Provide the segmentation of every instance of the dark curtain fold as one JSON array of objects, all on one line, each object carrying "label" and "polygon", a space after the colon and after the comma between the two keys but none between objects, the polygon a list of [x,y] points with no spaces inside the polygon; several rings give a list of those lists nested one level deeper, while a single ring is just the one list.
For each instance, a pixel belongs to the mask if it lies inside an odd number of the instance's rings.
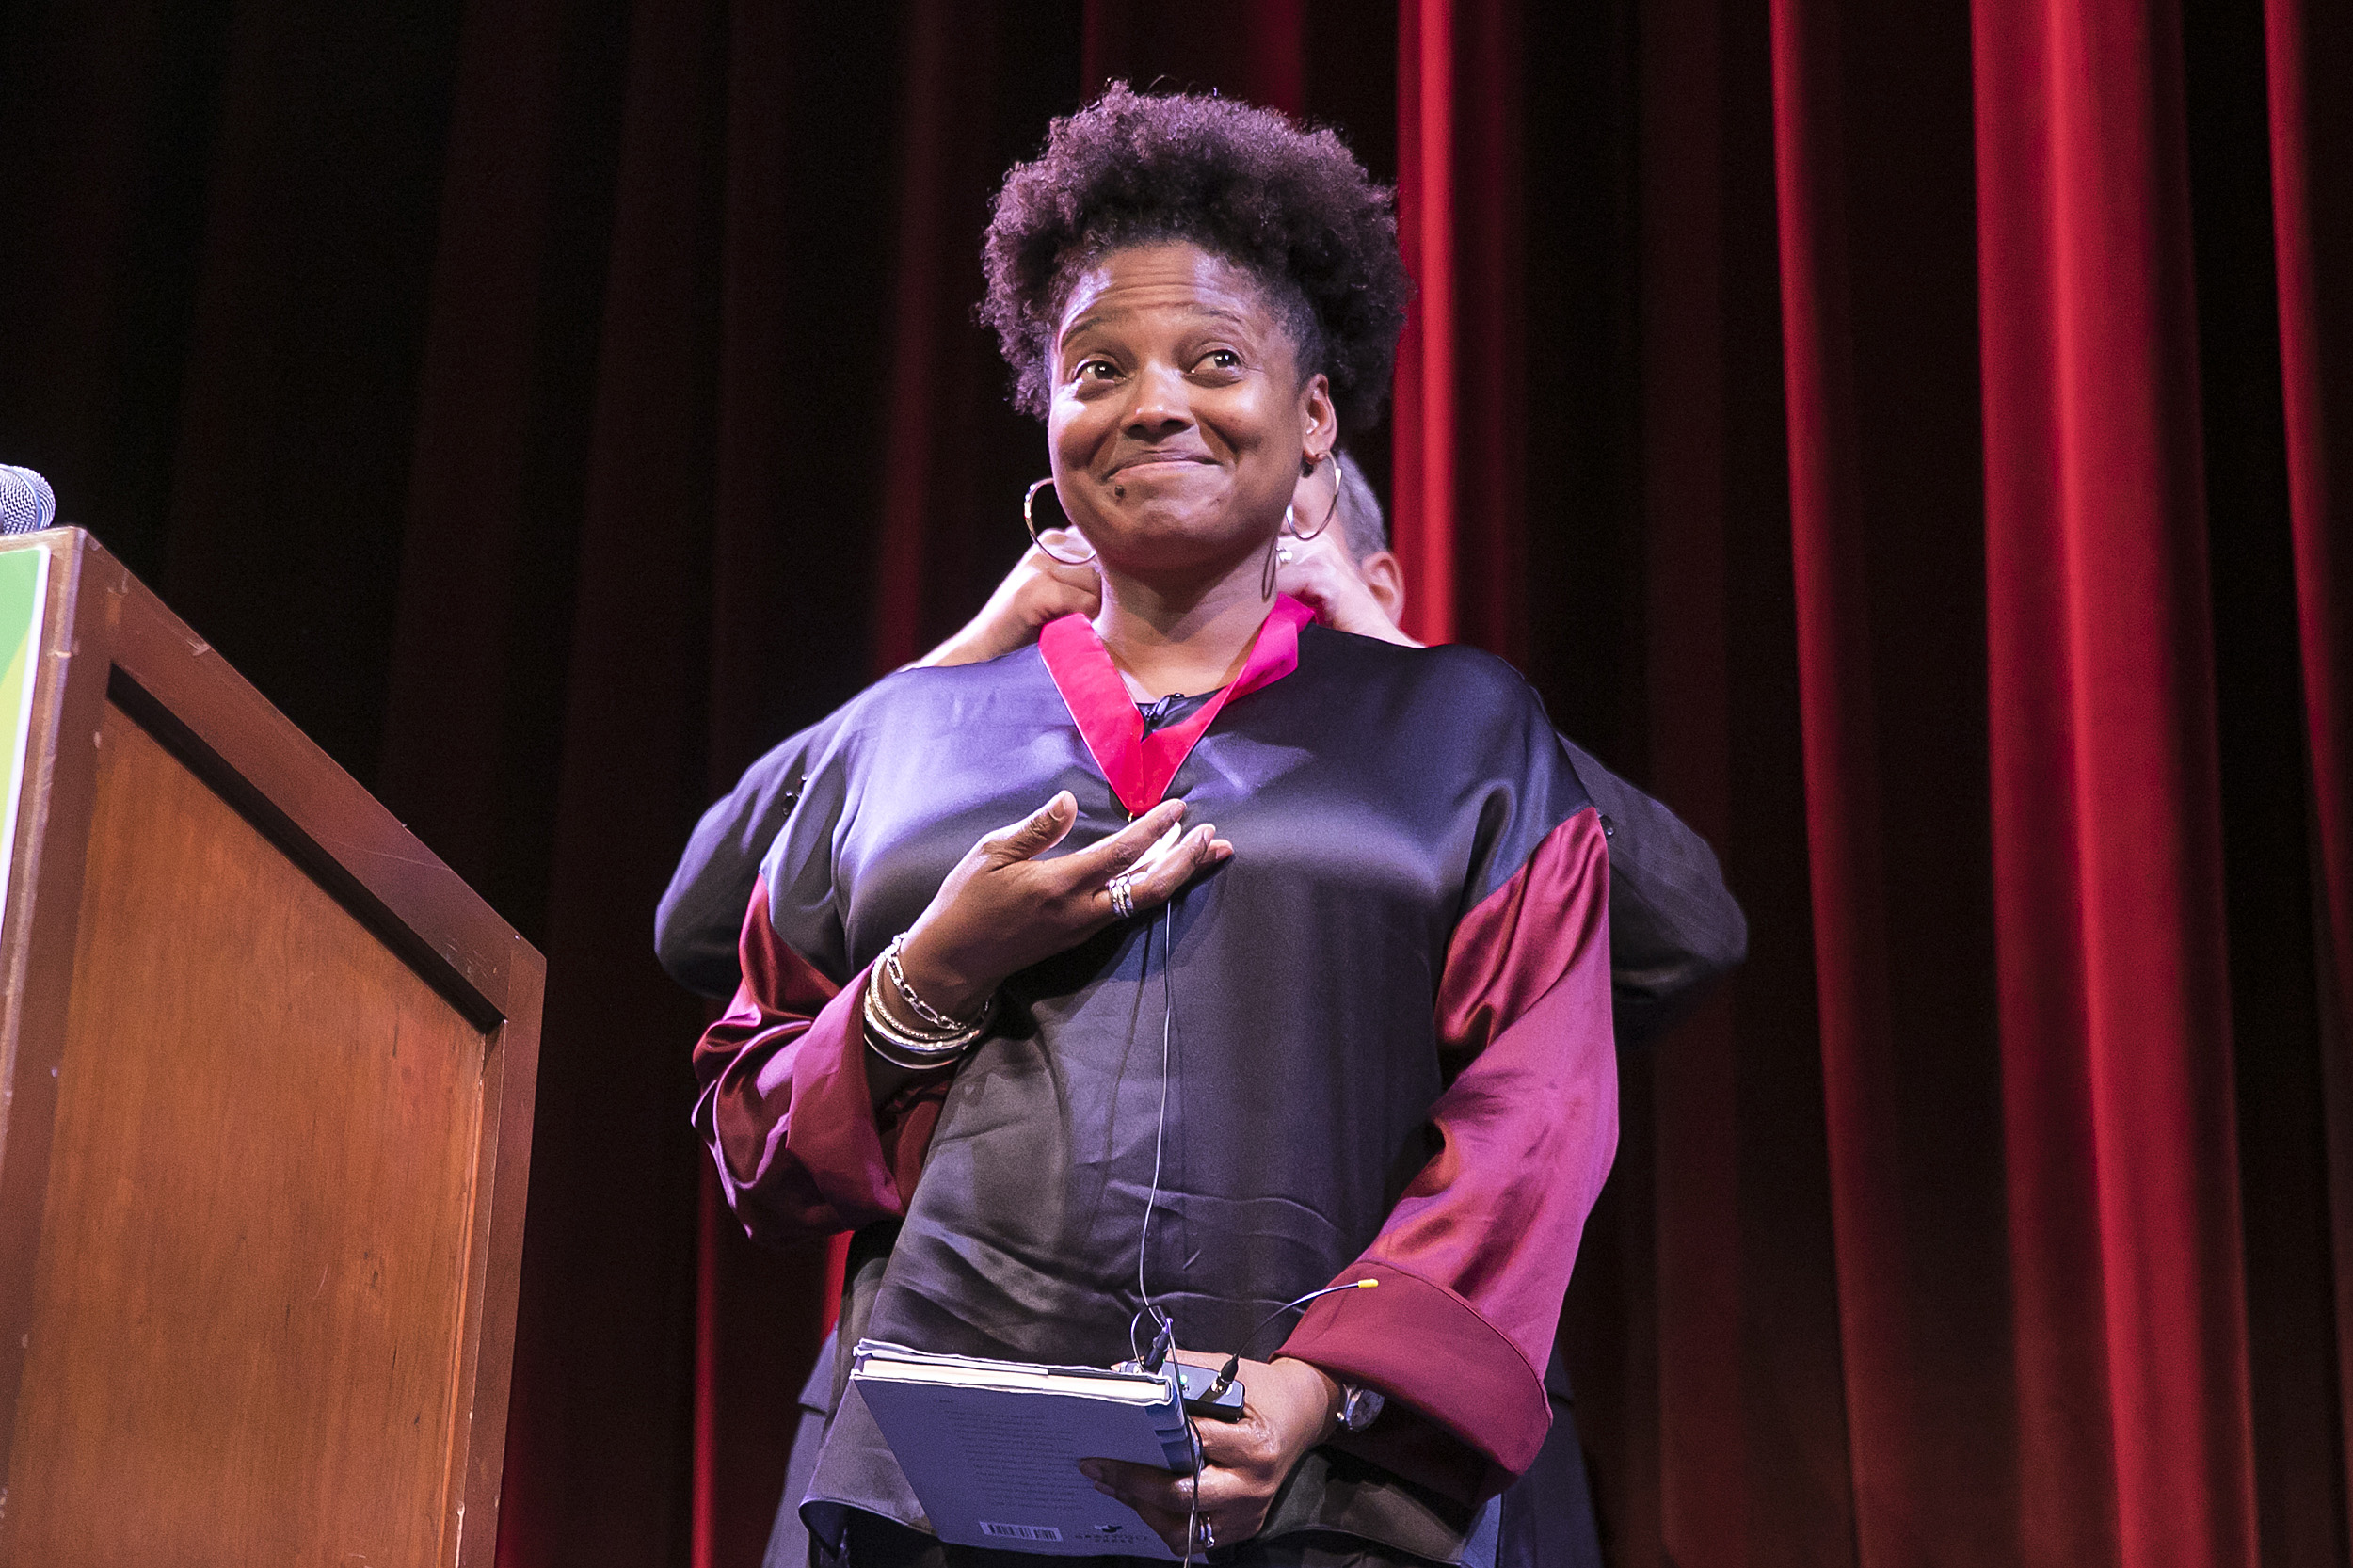
[{"label": "dark curtain fold", "polygon": [[[2235,1564],[2254,1557],[2246,1324],[2233,1114],[2217,744],[2179,18],[2165,5],[1982,3],[1975,10],[1995,926],[2024,1462],[2022,1494],[2029,1561]],[[2089,74],[2105,91],[2065,90]]]},{"label": "dark curtain fold", "polygon": [[[801,56],[816,43],[784,6],[737,5],[728,7],[709,628],[706,792],[723,791],[783,723],[786,694],[769,673],[792,666],[800,617],[824,613],[813,594],[787,598],[803,579],[795,566],[855,574],[860,562],[843,533],[796,539],[776,522],[795,513],[801,473],[778,433],[794,424],[808,354],[795,301],[796,174],[814,129],[793,116],[791,85],[810,75]],[[821,1243],[782,1251],[751,1246],[727,1210],[713,1166],[697,1160],[690,1563],[759,1562],[798,1424],[795,1401],[773,1394],[805,1381],[827,1315],[829,1249]]]},{"label": "dark curtain fold", "polygon": [[1398,349],[1391,418],[1393,477],[1390,512],[1393,544],[1406,575],[1407,596],[1401,618],[1406,632],[1427,643],[1455,640],[1458,607],[1454,492],[1458,456],[1454,397],[1458,301],[1453,211],[1457,178],[1457,6],[1454,0],[1400,0],[1397,215],[1401,253],[1417,288]]},{"label": "dark curtain fold", "polygon": [[1300,116],[1307,107],[1310,7],[1306,0],[1209,0],[1181,8],[1132,0],[1085,0],[1081,31],[1081,77],[1090,95],[1112,80],[1126,80],[1138,88],[1213,90]]},{"label": "dark curtain fold", "polygon": [[2339,1030],[2353,1014],[2353,635],[2345,625],[2353,597],[2353,548],[2347,547],[2347,490],[2353,490],[2353,195],[2335,175],[2353,156],[2353,109],[2342,87],[2353,59],[2353,20],[2342,8],[2293,0],[2270,0],[2265,8],[2270,94],[2269,122],[2281,334],[2306,711],[2335,1012]]},{"label": "dark curtain fold", "polygon": [[2330,1529],[2312,1531],[2319,1552],[2345,1553],[2346,1433],[2353,1426],[2353,196],[2339,174],[2353,157],[2353,106],[2343,86],[2353,68],[2353,19],[2344,8],[2297,0],[2269,0],[2265,8],[2269,144],[2287,477],[2292,507],[2297,608],[2314,845],[2322,1070],[2317,1083],[2325,1121],[2327,1229],[2334,1243],[2333,1291],[2336,1473]]},{"label": "dark curtain fold", "polygon": [[1399,36],[1399,222],[1407,265],[1417,280],[1395,384],[1395,538],[1407,578],[1406,627],[1426,641],[1468,641],[1525,665],[1528,660],[1526,475],[1527,468],[1524,102],[1527,95],[1524,9],[1507,0],[1407,0],[1401,8]]},{"label": "dark curtain fold", "polygon": [[2278,275],[2274,255],[2264,17],[2250,8],[2185,8],[2183,35],[2201,414],[2221,767],[2224,867],[2248,1327],[2257,1544],[2262,1561],[2295,1565],[2340,1562],[2345,1553],[2343,1453],[2329,1210],[2329,1161],[2320,1018],[2326,963],[2320,956],[2304,708],[2290,696],[2300,686]]},{"label": "dark curtain fold", "polygon": [[1982,508],[1967,19],[1948,7],[1782,0],[1773,7],[1775,120],[1788,443],[1816,965],[1858,1562],[1916,1561],[1925,1544],[1952,1562],[2017,1561],[2015,1417],[2008,1314],[1988,830]]},{"label": "dark curtain fold", "polygon": [[2341,5],[1865,0],[1453,0],[825,6],[803,0],[447,0],[365,14],[265,0],[193,7],[27,0],[0,10],[0,195],[15,241],[0,251],[0,458],[43,467],[67,504],[549,954],[551,985],[499,1555],[508,1564],[754,1564],[777,1502],[798,1385],[827,1313],[829,1249],[760,1253],[733,1228],[687,1128],[687,1050],[704,1014],[653,966],[648,917],[694,815],[759,752],[956,626],[1019,551],[1019,492],[1046,460],[970,309],[993,183],[1104,79],[1218,89],[1334,122],[1400,199],[1420,285],[1391,424],[1348,436],[1393,503],[1415,627],[1520,661],[1564,728],[1707,834],[1753,922],[1750,963],[1689,1025],[1624,1067],[1624,1141],[1562,1321],[1606,1543],[1614,1564],[2345,1563],[2353,1340],[2353,871],[2345,523],[2353,355],[2353,28]]},{"label": "dark curtain fold", "polygon": [[1678,0],[1641,8],[1639,377],[1646,755],[1641,779],[1716,843],[1751,920],[1750,958],[1736,985],[1638,1065],[1652,1075],[1659,1493],[1619,1504],[1655,1513],[1660,1544],[1658,1561],[1794,1564],[1849,1560],[1853,1508],[1842,1386],[1809,908],[1775,232],[1770,27],[1762,7]]},{"label": "dark curtain fold", "polygon": [[[453,5],[344,20],[292,3],[241,6],[224,34],[201,225],[194,254],[156,586],[223,645],[247,648],[239,667],[280,702],[312,714],[312,736],[366,776],[376,768],[381,738],[376,704],[345,701],[346,691],[383,689],[387,633],[393,625],[403,504],[411,451],[402,419],[383,415],[413,398],[420,341],[412,327],[424,301],[451,94],[445,70],[457,22]],[[332,548],[290,551],[249,520],[257,514],[309,518]],[[312,193],[301,204],[281,199],[288,187]]]},{"label": "dark curtain fold", "polygon": [[[724,5],[687,2],[639,8],[629,32],[572,605],[546,941],[551,975],[547,1037],[570,1044],[542,1084],[534,1203],[526,1240],[525,1280],[504,1504],[502,1556],[521,1562],[662,1555],[692,1515],[684,1368],[692,1351],[696,1142],[675,1112],[682,1090],[676,1060],[641,1044],[693,1033],[700,1012],[647,962],[644,936],[609,917],[659,895],[675,855],[669,825],[698,805],[708,777],[701,713],[679,696],[706,685],[723,215],[728,23]],[[648,559],[675,550],[696,567],[649,572]]]}]

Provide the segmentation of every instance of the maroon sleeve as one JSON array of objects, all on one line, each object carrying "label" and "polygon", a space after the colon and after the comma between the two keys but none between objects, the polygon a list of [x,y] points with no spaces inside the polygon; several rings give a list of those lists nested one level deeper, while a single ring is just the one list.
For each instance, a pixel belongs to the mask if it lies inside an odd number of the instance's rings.
[{"label": "maroon sleeve", "polygon": [[838,989],[777,936],[770,921],[765,880],[756,886],[739,944],[743,979],[728,1011],[700,1039],[693,1058],[700,1090],[693,1120],[714,1155],[727,1195],[747,1232],[758,1240],[781,1241],[856,1228],[874,1220],[903,1216],[946,1091],[947,1073],[917,1081],[876,1111],[872,1105],[861,1019],[866,971]]},{"label": "maroon sleeve", "polygon": [[[1523,868],[1463,919],[1450,943],[1436,1006],[1440,1048],[1457,1073],[1430,1113],[1436,1152],[1403,1193],[1371,1247],[1333,1283],[1373,1278],[1379,1287],[1327,1297],[1312,1304],[1280,1353],[1316,1364],[1337,1378],[1375,1387],[1409,1408],[1381,1421],[1349,1445],[1386,1463],[1432,1447],[1417,1415],[1511,1476],[1531,1464],[1550,1424],[1550,1405],[1542,1381],[1582,1227],[1615,1155],[1618,1112],[1607,924],[1608,858],[1596,812],[1588,806],[1549,832]],[[1438,1481],[1425,1460],[1402,1467]]]}]

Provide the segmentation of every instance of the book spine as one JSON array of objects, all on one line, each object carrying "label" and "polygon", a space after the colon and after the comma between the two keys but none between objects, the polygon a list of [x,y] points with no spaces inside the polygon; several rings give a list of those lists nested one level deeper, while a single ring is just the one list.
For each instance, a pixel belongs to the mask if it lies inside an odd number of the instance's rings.
[{"label": "book spine", "polygon": [[1176,1371],[1176,1364],[1173,1359],[1165,1365],[1163,1374],[1167,1390],[1164,1401],[1151,1408],[1156,1434],[1161,1443],[1168,1469],[1176,1472],[1191,1473],[1198,1460],[1197,1441],[1183,1407],[1181,1383]]}]

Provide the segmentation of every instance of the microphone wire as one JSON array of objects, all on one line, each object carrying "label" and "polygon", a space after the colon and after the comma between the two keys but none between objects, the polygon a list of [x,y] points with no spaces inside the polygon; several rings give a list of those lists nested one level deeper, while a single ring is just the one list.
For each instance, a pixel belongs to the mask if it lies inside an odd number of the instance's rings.
[{"label": "microphone wire", "polygon": [[[1172,1319],[1156,1303],[1149,1288],[1146,1272],[1149,1230],[1161,1185],[1164,1144],[1173,1061],[1174,1008],[1173,977],[1173,897],[1162,905],[1164,937],[1161,963],[1163,984],[1163,1046],[1159,1112],[1154,1144],[1153,1174],[1139,1240],[1137,1284],[1141,1306],[1130,1321],[1130,1348],[1135,1359],[1149,1371],[1157,1372],[1173,1344],[1175,1328]],[[1138,1341],[1138,1329],[1147,1314],[1157,1325],[1151,1355],[1146,1357]],[[1151,949],[1150,926],[1145,927],[1144,959],[1148,969]]]},{"label": "microphone wire", "polygon": [[1282,1304],[1267,1315],[1241,1341],[1241,1348],[1227,1358],[1210,1390],[1210,1398],[1223,1393],[1238,1374],[1242,1354],[1265,1329],[1285,1314],[1303,1307],[1322,1297],[1352,1290],[1376,1288],[1380,1283],[1377,1278],[1367,1277],[1314,1290]]}]

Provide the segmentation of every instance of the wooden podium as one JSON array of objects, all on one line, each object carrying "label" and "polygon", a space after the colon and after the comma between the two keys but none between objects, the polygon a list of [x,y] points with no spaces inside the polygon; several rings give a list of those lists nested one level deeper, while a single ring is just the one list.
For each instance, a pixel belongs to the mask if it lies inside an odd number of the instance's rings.
[{"label": "wooden podium", "polygon": [[11,1568],[111,1565],[489,1565],[493,1560],[544,968],[537,952],[86,534],[61,529],[0,541],[0,657],[15,656],[0,679],[0,757],[17,740],[0,814],[0,1563]]}]

